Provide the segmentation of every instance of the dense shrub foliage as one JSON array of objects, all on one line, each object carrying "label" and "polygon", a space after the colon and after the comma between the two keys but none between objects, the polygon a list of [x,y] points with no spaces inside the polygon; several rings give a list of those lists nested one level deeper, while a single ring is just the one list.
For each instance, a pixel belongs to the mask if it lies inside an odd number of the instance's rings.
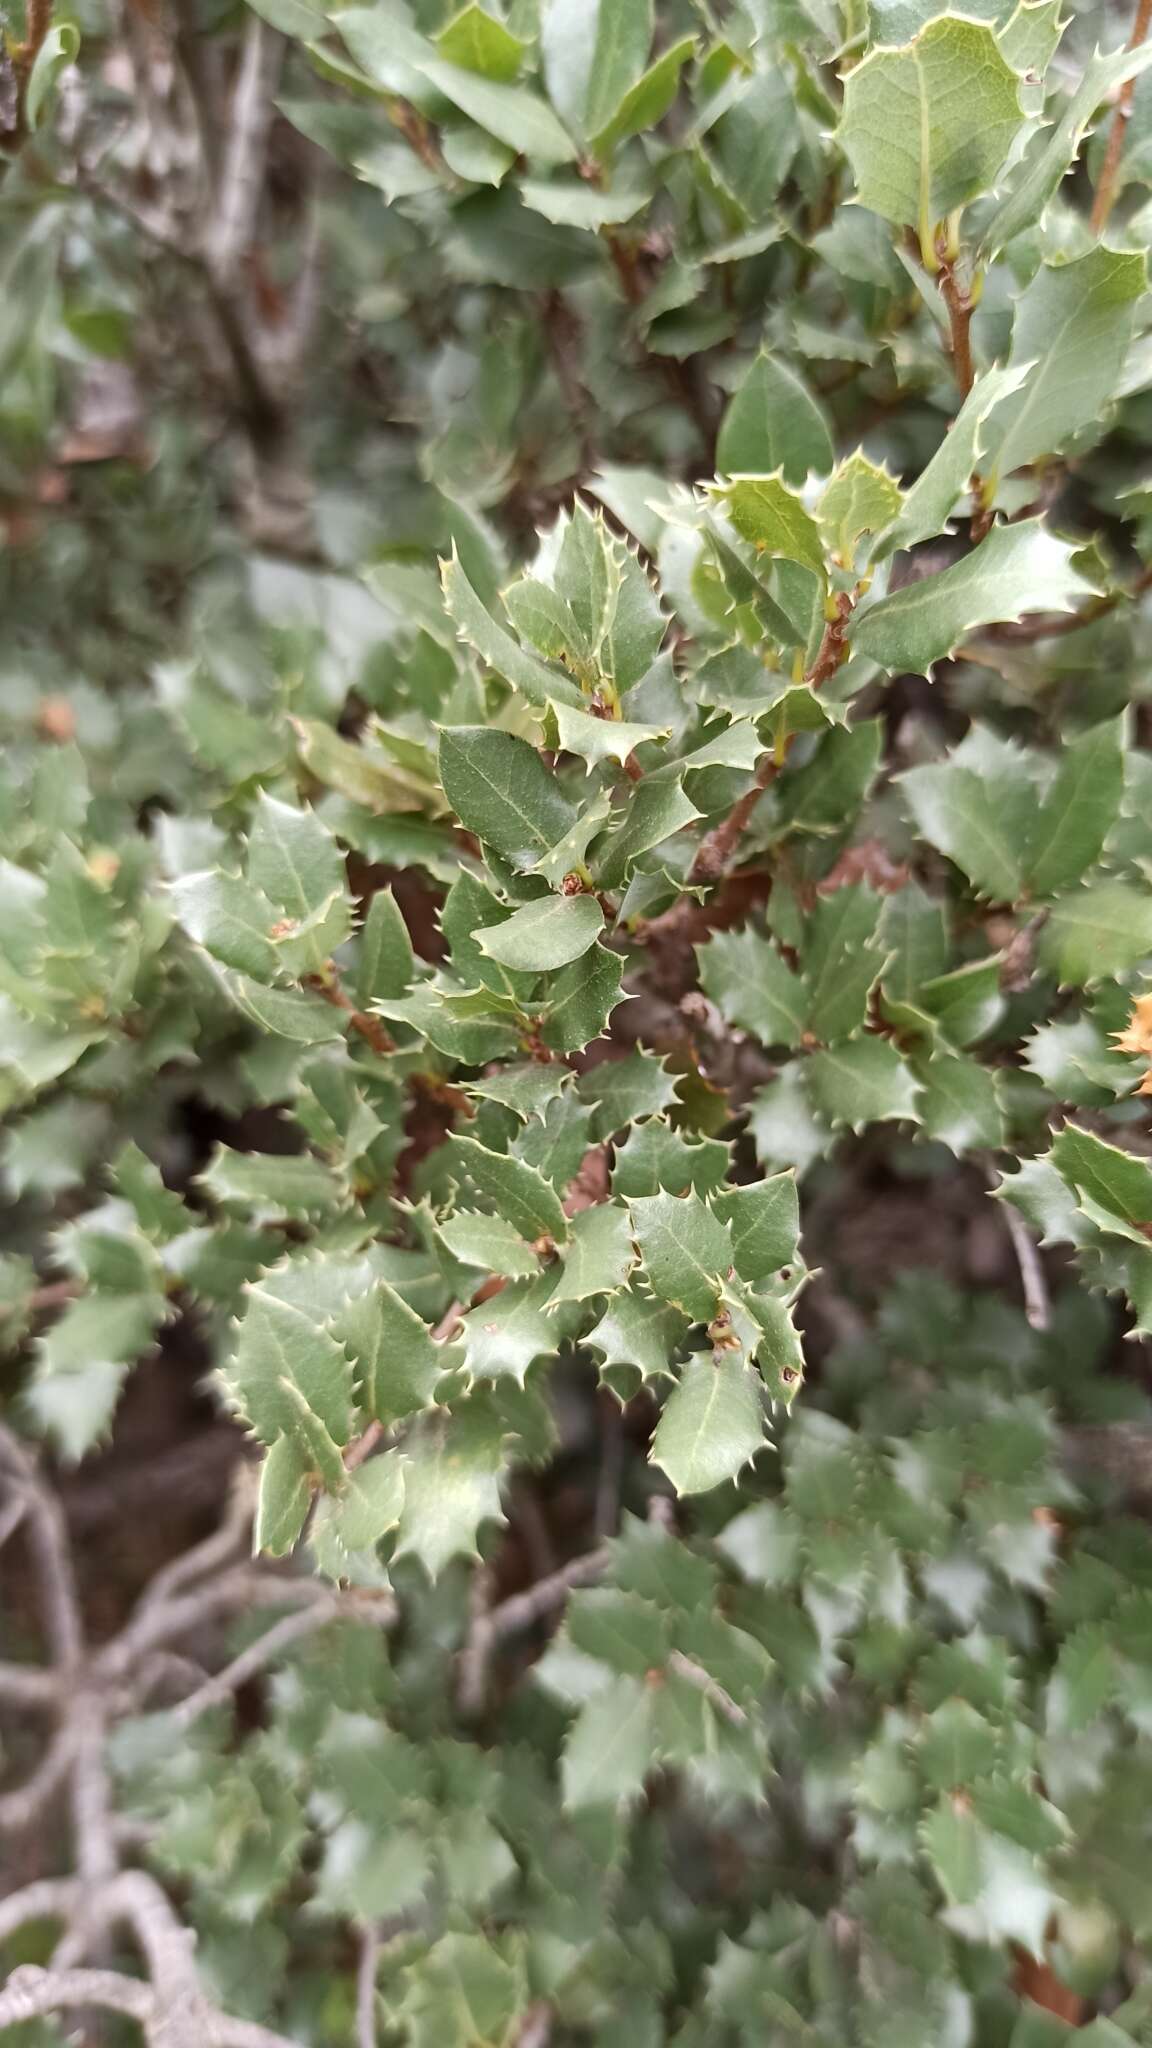
[{"label": "dense shrub foliage", "polygon": [[[1152,2041],[1152,1532],[1152,1145],[1152,755],[1149,751],[1152,46],[1137,23],[1033,0],[945,12],[925,0],[424,0],[84,5],[54,21],[32,0],[1,64],[0,482],[6,639],[0,674],[0,1088],[6,1251],[0,1262],[6,1758],[0,2032],[26,2044],[147,2038],[159,2048],[545,2048],[844,2048],[1117,2048]],[[215,1462],[171,1541],[162,1509],[209,1446]]]}]

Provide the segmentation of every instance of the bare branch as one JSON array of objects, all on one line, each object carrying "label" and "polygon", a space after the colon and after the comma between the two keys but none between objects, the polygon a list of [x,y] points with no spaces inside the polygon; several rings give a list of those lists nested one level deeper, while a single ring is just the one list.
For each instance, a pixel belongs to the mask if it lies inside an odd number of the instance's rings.
[{"label": "bare branch", "polygon": [[510,1597],[491,1610],[482,1608],[474,1614],[460,1659],[460,1679],[458,1701],[462,1713],[474,1718],[483,1709],[489,1662],[499,1644],[511,1636],[529,1629],[564,1602],[572,1588],[595,1581],[607,1567],[610,1554],[605,1546],[575,1559],[522,1593]]},{"label": "bare branch", "polygon": [[34,1966],[25,1966],[13,1972],[0,1996],[0,2029],[77,2007],[94,2006],[125,2013],[150,2028],[157,2019],[157,2002],[153,1992],[145,1983],[113,1971],[82,1969],[63,1971],[47,1970]]},{"label": "bare branch", "polygon": [[[1091,232],[1098,238],[1102,235],[1114,205],[1118,190],[1118,176],[1135,87],[1135,78],[1129,78],[1120,89],[1097,186],[1090,221]],[[1152,26],[1152,0],[1139,0],[1129,45],[1129,49],[1136,49],[1145,41]]]},{"label": "bare branch", "polygon": [[1024,1220],[1010,1202],[1004,1201],[1000,1205],[1020,1271],[1026,1318],[1030,1326],[1037,1331],[1046,1331],[1051,1325],[1051,1307],[1048,1286],[1039,1252]]},{"label": "bare branch", "polygon": [[283,39],[256,14],[248,13],[232,102],[230,122],[223,155],[215,220],[208,231],[206,254],[213,273],[224,286],[230,283],[253,240],[264,184],[267,143],[273,114],[276,83],[283,60]]},{"label": "bare branch", "polygon": [[51,1707],[58,1697],[58,1683],[54,1674],[39,1668],[8,1663],[0,1663],[0,1700],[32,1707]]},{"label": "bare branch", "polygon": [[748,1715],[722,1686],[700,1665],[682,1652],[674,1650],[669,1656],[668,1667],[703,1694],[718,1713],[732,1725],[742,1727],[747,1724]]},{"label": "bare branch", "polygon": [[551,2006],[542,2001],[531,2007],[521,2023],[516,2035],[515,2048],[547,2048],[552,2036],[553,2026],[553,2012]]},{"label": "bare branch", "polygon": [[144,1592],[137,1613],[149,1611],[168,1600],[172,1594],[194,1580],[204,1578],[232,1560],[236,1551],[246,1544],[253,1513],[252,1487],[244,1485],[242,1476],[240,1483],[233,1486],[221,1524],[205,1540],[189,1549],[153,1577]]},{"label": "bare branch", "polygon": [[24,1831],[37,1820],[64,1782],[75,1752],[75,1732],[66,1721],[49,1744],[32,1774],[23,1784],[0,1797],[0,1832],[15,1834]]},{"label": "bare branch", "polygon": [[[241,1686],[264,1669],[283,1648],[325,1626],[341,1613],[343,1603],[335,1595],[298,1612],[287,1615],[273,1625],[228,1665],[172,1710],[172,1719],[178,1727],[185,1728],[211,1707],[224,1701]],[[357,1611],[384,1624],[395,1617],[395,1603],[385,1594],[378,1602],[358,1604]]]},{"label": "bare branch", "polygon": [[19,1440],[6,1426],[0,1423],[0,1464],[7,1468],[12,1486],[23,1496],[27,1511],[27,1531],[41,1585],[46,1631],[55,1664],[65,1670],[74,1666],[83,1654],[83,1637],[74,1575],[63,1514],[55,1496],[42,1481],[35,1464]]},{"label": "bare branch", "polygon": [[22,1927],[34,1921],[52,1919],[67,1919],[75,1909],[81,1894],[80,1881],[73,1879],[47,1879],[29,1884],[0,1901],[0,1942],[6,1941]]}]

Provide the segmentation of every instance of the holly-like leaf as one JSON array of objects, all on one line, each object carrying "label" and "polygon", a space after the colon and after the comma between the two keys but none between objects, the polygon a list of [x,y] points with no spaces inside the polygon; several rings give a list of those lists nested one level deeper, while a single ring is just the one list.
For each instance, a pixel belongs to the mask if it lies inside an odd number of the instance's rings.
[{"label": "holly-like leaf", "polygon": [[553,1309],[565,1302],[583,1300],[595,1295],[613,1292],[624,1285],[636,1260],[627,1211],[612,1204],[603,1203],[579,1213],[572,1221],[569,1242],[565,1248],[562,1265],[551,1294],[549,1305]]},{"label": "holly-like leaf", "polygon": [[462,1262],[508,1278],[527,1277],[539,1271],[538,1255],[504,1216],[461,1210],[438,1227],[438,1234],[454,1258]]},{"label": "holly-like leaf", "polygon": [[722,1191],[713,1201],[714,1212],[729,1227],[734,1265],[741,1278],[755,1286],[763,1286],[769,1278],[797,1261],[800,1224],[798,1196],[794,1174],[785,1172],[764,1180]]},{"label": "holly-like leaf", "polygon": [[796,494],[779,475],[738,474],[713,488],[713,496],[725,509],[737,532],[761,554],[801,564],[822,577],[825,569],[824,548],[819,527]]},{"label": "holly-like leaf", "polygon": [[923,250],[930,250],[934,226],[995,185],[1022,124],[1018,78],[1003,55],[991,28],[980,22],[947,14],[930,22],[904,47],[874,49],[847,74],[838,138],[853,166],[859,203],[897,225],[917,228]]},{"label": "holly-like leaf", "polygon": [[675,1102],[675,1080],[666,1070],[663,1060],[637,1049],[621,1059],[607,1059],[585,1072],[577,1086],[580,1099],[592,1106],[591,1135],[597,1140],[604,1140],[640,1120],[662,1114]]},{"label": "holly-like leaf", "polygon": [[559,1054],[581,1050],[602,1034],[620,998],[623,964],[619,955],[596,943],[589,952],[560,971],[548,984],[540,1032],[544,1044]]},{"label": "holly-like leaf", "polygon": [[884,531],[900,513],[904,495],[897,481],[883,467],[872,462],[859,450],[838,465],[818,501],[817,516],[831,552],[842,565],[851,567],[859,540],[866,534],[877,535]]},{"label": "holly-like leaf", "polygon": [[391,889],[379,889],[374,894],[361,930],[355,984],[357,1000],[363,1008],[376,999],[401,996],[412,982],[415,970],[413,950],[404,920]]},{"label": "holly-like leaf", "polygon": [[1147,1161],[1108,1143],[1089,1131],[1068,1122],[1058,1134],[1048,1156],[1066,1183],[1092,1202],[1094,1211],[1133,1227],[1143,1236],[1152,1221],[1152,1165]]},{"label": "holly-like leaf", "polygon": [[942,1052],[915,1067],[918,1087],[917,1111],[927,1134],[943,1143],[959,1155],[982,1148],[997,1148],[1004,1143],[1004,1119],[993,1072],[972,1059]]},{"label": "holly-like leaf", "polygon": [[497,1210],[528,1242],[545,1235],[558,1244],[565,1243],[568,1235],[568,1221],[555,1191],[536,1168],[508,1155],[496,1153],[471,1138],[453,1132],[448,1141],[452,1161],[484,1197],[494,1202]]},{"label": "holly-like leaf", "polygon": [[437,48],[450,62],[501,83],[509,83],[517,77],[526,47],[505,25],[473,0],[450,19],[436,37]]},{"label": "holly-like leaf", "polygon": [[315,1317],[256,1286],[248,1289],[235,1353],[224,1379],[229,1397],[261,1440],[271,1445],[281,1434],[294,1437],[308,1461],[329,1486],[341,1483],[343,1470],[337,1449],[347,1443],[351,1434],[353,1375],[349,1355]]},{"label": "holly-like leaf", "polygon": [[1103,881],[1073,891],[1056,900],[1040,940],[1040,954],[1044,964],[1056,972],[1062,984],[1088,987],[1126,971],[1152,954],[1152,899],[1147,890],[1119,881]]},{"label": "holly-like leaf", "polygon": [[366,1416],[388,1425],[431,1404],[445,1362],[440,1348],[433,1340],[425,1322],[386,1281],[378,1281],[370,1291],[356,1296],[343,1310],[333,1325],[333,1334],[352,1358],[357,1399]]},{"label": "holly-like leaf", "polygon": [[[559,667],[549,667],[517,642],[490,613],[474,589],[455,554],[442,570],[445,606],[460,630],[460,637],[477,652],[484,663],[520,693],[530,703],[542,707],[554,700],[579,706],[581,700],[578,688]],[[443,741],[441,748],[441,778],[444,782]]]},{"label": "holly-like leaf", "polygon": [[488,928],[477,941],[482,952],[515,971],[541,972],[562,968],[588,952],[604,926],[604,913],[596,897],[577,893],[569,896],[546,896],[524,905],[505,921]]},{"label": "holly-like leaf", "polygon": [[898,514],[875,549],[874,556],[880,560],[900,548],[909,548],[944,531],[960,497],[967,491],[973,474],[980,469],[994,436],[993,419],[1002,402],[1026,381],[1030,366],[1020,365],[993,368],[977,377],[936,452],[908,490]]},{"label": "holly-like leaf", "polygon": [[788,485],[802,485],[809,474],[826,475],[833,469],[834,455],[831,433],[825,414],[795,372],[765,350],[755,358],[732,397],[723,417],[717,441],[716,464],[721,475],[771,474],[778,471]]},{"label": "holly-like leaf", "polygon": [[574,813],[555,778],[549,774],[535,749],[513,735],[482,727],[454,727],[442,731],[439,750],[439,769],[445,793],[460,822],[494,849],[524,867],[548,851],[575,824]]},{"label": "holly-like leaf", "polygon": [[602,1353],[605,1370],[619,1365],[634,1368],[646,1379],[668,1373],[690,1325],[681,1313],[657,1297],[646,1295],[633,1285],[619,1290],[609,1302],[601,1318],[582,1340],[588,1347]]},{"label": "holly-like leaf", "polygon": [[807,992],[800,977],[790,968],[772,943],[748,926],[739,931],[716,933],[698,953],[702,986],[727,1021],[753,1034],[763,1044],[799,1045],[806,1024]]},{"label": "holly-like leaf", "polygon": [[708,1321],[715,1311],[719,1288],[733,1265],[732,1243],[727,1227],[693,1191],[680,1197],[667,1194],[636,1198],[629,1202],[634,1228],[649,1281],[658,1296],[699,1321]]},{"label": "holly-like leaf", "polygon": [[1076,548],[1051,534],[1040,519],[1033,519],[995,528],[982,544],[949,568],[899,590],[862,612],[851,636],[851,646],[893,672],[906,671],[929,676],[935,663],[950,656],[970,633],[986,623],[1017,620],[1032,611],[1072,611],[1093,593],[1093,586],[1071,565]]},{"label": "holly-like leaf", "polygon": [[1032,895],[1048,896],[1078,880],[1095,862],[1116,819],[1121,802],[1124,774],[1124,738],[1122,721],[1112,719],[1065,744],[1054,780],[1035,818],[1024,857],[1024,876]]},{"label": "holly-like leaf", "polygon": [[256,1551],[275,1556],[285,1555],[293,1549],[302,1531],[313,1496],[313,1484],[308,1459],[301,1444],[292,1436],[284,1435],[273,1444],[262,1465],[253,1543]]},{"label": "holly-like leaf", "polygon": [[697,1355],[688,1361],[661,1414],[652,1443],[651,1458],[667,1475],[679,1494],[705,1492],[736,1476],[765,1443],[764,1419],[756,1376],[736,1351]]},{"label": "holly-like leaf", "polygon": [[918,1120],[918,1090],[914,1075],[895,1048],[885,1038],[869,1037],[851,1041],[814,1054],[806,1067],[808,1089],[816,1109],[833,1124],[845,1124],[858,1131],[868,1122],[896,1118]]},{"label": "holly-like leaf", "polygon": [[1065,445],[1081,428],[1098,421],[1115,393],[1131,338],[1136,306],[1148,286],[1144,253],[1114,251],[1100,246],[1076,260],[1059,265],[1042,265],[1016,303],[1009,368],[1033,364],[1021,387],[1003,398],[989,425],[988,440],[998,474],[1005,475]]}]

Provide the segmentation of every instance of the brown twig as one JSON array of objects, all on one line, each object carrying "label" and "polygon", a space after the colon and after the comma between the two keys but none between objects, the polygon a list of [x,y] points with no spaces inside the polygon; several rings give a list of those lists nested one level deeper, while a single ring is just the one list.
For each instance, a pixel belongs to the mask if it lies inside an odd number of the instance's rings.
[{"label": "brown twig", "polygon": [[477,1719],[485,1704],[490,1663],[498,1646],[513,1635],[529,1630],[566,1600],[570,1590],[598,1579],[609,1564],[608,1548],[600,1548],[570,1562],[526,1590],[490,1608],[478,1599],[460,1659],[458,1701],[461,1713],[468,1719]]},{"label": "brown twig", "polygon": [[959,281],[955,259],[944,262],[938,276],[938,287],[949,318],[950,346],[958,388],[962,399],[966,398],[974,383],[974,369],[971,346],[971,326],[974,304],[967,287]]},{"label": "brown twig", "polygon": [[674,1649],[668,1657],[668,1668],[701,1692],[718,1713],[732,1725],[740,1727],[747,1725],[748,1715],[722,1686],[697,1661]]},{"label": "brown twig", "polygon": [[[348,1610],[348,1604],[334,1593],[330,1598],[317,1600],[315,1604],[282,1617],[263,1633],[258,1639],[171,1711],[171,1720],[181,1729],[187,1727],[203,1713],[226,1699],[264,1669],[281,1650],[311,1634]],[[395,1604],[389,1594],[357,1601],[355,1612],[384,1624],[395,1617]]]},{"label": "brown twig", "polygon": [[[1091,233],[1098,239],[1103,232],[1117,198],[1118,176],[1128,121],[1130,117],[1136,80],[1130,77],[1120,88],[1097,185],[1090,220]],[[1146,40],[1152,21],[1152,0],[1139,0],[1128,49],[1136,49]]]},{"label": "brown twig", "polygon": [[303,985],[317,993],[332,1006],[346,1014],[350,1028],[364,1038],[374,1052],[382,1056],[395,1050],[395,1043],[380,1019],[358,1009],[345,992],[335,971],[323,975],[317,974],[304,977]]},{"label": "brown twig", "polygon": [[1046,1331],[1051,1324],[1051,1306],[1049,1292],[1038,1249],[1023,1219],[1009,1201],[1000,1204],[1020,1272],[1026,1319],[1033,1330]]}]

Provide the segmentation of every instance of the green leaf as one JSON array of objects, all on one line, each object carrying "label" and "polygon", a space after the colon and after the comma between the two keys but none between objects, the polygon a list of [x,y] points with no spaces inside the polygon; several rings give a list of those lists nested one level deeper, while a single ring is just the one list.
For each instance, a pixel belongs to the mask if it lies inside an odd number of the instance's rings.
[{"label": "green leaf", "polygon": [[534,748],[514,735],[482,727],[452,727],[442,730],[439,746],[439,770],[445,793],[461,824],[520,866],[526,866],[546,852],[572,828],[576,816],[554,777],[550,774]]},{"label": "green leaf", "polygon": [[787,484],[802,485],[811,471],[826,476],[835,463],[831,432],[826,416],[795,372],[765,351],[753,361],[729,403],[720,426],[716,451],[716,466],[720,475],[780,473]]},{"label": "green leaf", "polygon": [[272,982],[280,972],[281,961],[269,934],[277,919],[277,910],[258,890],[234,876],[215,870],[181,876],[168,885],[176,917],[191,937],[221,963],[258,982]]},{"label": "green leaf", "polygon": [[1097,1210],[1135,1228],[1143,1235],[1152,1223],[1152,1165],[1147,1161],[1109,1144],[1091,1132],[1070,1123],[1060,1129],[1048,1156],[1066,1183],[1091,1199]]},{"label": "green leaf", "polygon": [[615,1805],[640,1797],[646,1776],[659,1759],[654,1755],[655,1704],[652,1688],[629,1677],[619,1677],[594,1695],[582,1708],[566,1740],[561,1761],[561,1779],[564,1808],[573,1811],[602,1804]]},{"label": "green leaf", "polygon": [[803,982],[785,962],[770,941],[747,927],[739,931],[717,933],[698,951],[701,985],[727,1021],[753,1034],[763,1045],[799,1046],[806,1022],[807,994]]},{"label": "green leaf", "polygon": [[285,1556],[293,1549],[302,1531],[313,1496],[313,1487],[307,1459],[302,1448],[293,1437],[286,1435],[277,1439],[266,1456],[261,1469],[260,1486],[253,1541],[255,1550],[275,1556]]},{"label": "green leaf", "polygon": [[337,1501],[323,1504],[328,1516],[328,1527],[344,1551],[354,1554],[372,1549],[387,1532],[395,1528],[401,1517],[404,1499],[404,1470],[402,1457],[394,1451],[376,1456],[351,1475],[347,1487]]},{"label": "green leaf", "polygon": [[949,568],[900,589],[861,613],[851,637],[852,647],[894,672],[904,671],[929,676],[934,663],[953,654],[967,635],[981,625],[1018,619],[1032,611],[1074,611],[1079,600],[1092,596],[1094,587],[1071,566],[1076,549],[1048,532],[1041,520],[1033,519],[995,528],[977,548]]},{"label": "green leaf", "polygon": [[597,944],[590,953],[561,970],[549,985],[540,1036],[547,1047],[560,1054],[581,1050],[602,1034],[620,998],[623,962],[620,956]]},{"label": "green leaf", "polygon": [[483,1099],[501,1103],[523,1119],[543,1118],[549,1106],[561,1093],[565,1086],[567,1077],[563,1068],[554,1063],[546,1064],[530,1064],[509,1066],[480,1080],[473,1080],[468,1083],[469,1092]]},{"label": "green leaf", "polygon": [[557,1194],[535,1168],[507,1155],[495,1153],[472,1139],[453,1132],[447,1141],[453,1163],[461,1169],[481,1194],[495,1204],[500,1214],[529,1242],[546,1235],[558,1246],[568,1241],[568,1222]]},{"label": "green leaf", "polygon": [[510,1222],[502,1216],[469,1211],[461,1211],[438,1226],[438,1234],[453,1256],[464,1263],[508,1278],[527,1277],[539,1271],[539,1261],[536,1254]]},{"label": "green leaf", "polygon": [[400,767],[380,749],[369,745],[364,739],[354,744],[343,739],[329,726],[318,721],[294,719],[293,726],[301,759],[316,780],[372,813],[387,814],[441,809],[437,792],[422,776]]},{"label": "green leaf", "polygon": [[602,1317],[582,1340],[585,1345],[603,1354],[604,1369],[622,1366],[634,1368],[646,1379],[671,1372],[673,1359],[690,1327],[682,1314],[659,1299],[645,1295],[633,1286],[618,1291],[609,1302]]},{"label": "green leaf", "polygon": [[680,73],[696,50],[695,37],[688,35],[671,44],[626,93],[611,119],[591,137],[592,154],[603,162],[623,140],[655,127],[671,107],[679,87]]},{"label": "green leaf", "polygon": [[944,1795],[924,1822],[920,1836],[922,1848],[950,1904],[969,1905],[978,1898],[984,1882],[983,1835],[980,1825],[966,1802]]},{"label": "green leaf", "polygon": [[593,1106],[591,1136],[598,1141],[606,1140],[636,1121],[661,1114],[675,1102],[675,1081],[667,1071],[662,1059],[641,1050],[636,1050],[621,1059],[605,1059],[581,1076],[576,1088],[581,1100]]},{"label": "green leaf", "polygon": [[604,926],[604,913],[595,896],[580,894],[568,896],[548,896],[526,904],[503,923],[491,927],[478,938],[481,951],[512,970],[540,972],[564,967],[588,952]]},{"label": "green leaf", "polygon": [[624,762],[640,744],[668,736],[669,727],[593,717],[570,709],[563,705],[553,705],[560,750],[578,755],[592,766],[604,761]]},{"label": "green leaf", "polygon": [[888,1119],[918,1120],[918,1089],[912,1072],[887,1040],[869,1036],[814,1054],[806,1066],[807,1083],[815,1108],[833,1124],[845,1124],[858,1131],[867,1123]]},{"label": "green leaf", "polygon": [[564,702],[579,707],[582,701],[578,687],[557,668],[549,667],[517,643],[492,616],[481,601],[455,553],[441,566],[445,605],[459,629],[460,638],[477,652],[484,663],[532,704],[543,707],[551,701]]},{"label": "green leaf", "polygon": [[807,989],[805,1022],[808,1032],[824,1044],[849,1035],[864,1022],[868,995],[883,969],[883,957],[872,944],[881,909],[880,898],[863,885],[852,885],[820,899],[809,921],[803,955]]},{"label": "green leaf", "polygon": [[500,82],[438,56],[434,46],[404,27],[390,10],[353,8],[340,11],[334,18],[352,54],[370,76],[392,90],[397,61],[411,66],[454,106],[505,144],[543,164],[564,163],[576,157],[575,146],[546,102],[527,88]]},{"label": "green leaf", "polygon": [[605,1664],[614,1672],[643,1679],[648,1671],[664,1665],[672,1648],[668,1617],[656,1603],[635,1593],[608,1587],[576,1592],[569,1605],[566,1621],[567,1638],[585,1655]]},{"label": "green leaf", "polygon": [[1152,894],[1120,881],[1105,882],[1081,888],[1056,900],[1040,940],[1040,956],[1045,966],[1056,972],[1062,985],[1088,986],[1125,972],[1152,953]]},{"label": "green leaf", "polygon": [[981,1148],[996,1148],[1004,1143],[1004,1121],[993,1073],[970,1058],[941,1053],[916,1066],[916,1077],[919,1089],[917,1109],[927,1135],[942,1142],[959,1155]]},{"label": "green leaf", "polygon": [[1019,811],[1005,810],[1002,791],[974,769],[949,761],[906,771],[899,781],[916,825],[923,837],[960,867],[978,891],[1000,901],[1013,902],[1022,888],[1022,834],[1015,829],[1021,822]]},{"label": "green leaf", "polygon": [[280,1435],[293,1436],[310,1463],[329,1485],[341,1482],[343,1469],[334,1448],[350,1441],[352,1412],[352,1366],[342,1346],[309,1314],[258,1287],[248,1287],[235,1355],[224,1377],[227,1394],[263,1443],[273,1444]]},{"label": "green leaf", "polygon": [[284,1156],[238,1152],[220,1144],[199,1179],[199,1184],[218,1205],[247,1217],[270,1220],[330,1217],[341,1208],[344,1198],[338,1183],[322,1163],[309,1155]]},{"label": "green leaf", "polygon": [[907,492],[899,514],[874,551],[874,557],[880,560],[898,549],[907,549],[944,531],[960,497],[968,490],[973,473],[979,470],[993,441],[992,421],[1001,402],[1023,385],[1029,370],[1020,365],[994,368],[978,376],[937,450]]},{"label": "green leaf", "polygon": [[443,57],[453,64],[478,73],[499,83],[510,83],[518,73],[527,46],[500,21],[472,0],[437,35],[436,44]]},{"label": "green leaf", "polygon": [[625,1142],[617,1147],[612,1182],[614,1193],[626,1199],[657,1194],[662,1189],[677,1196],[691,1189],[704,1196],[721,1189],[729,1168],[729,1147],[717,1141],[706,1139],[692,1143],[662,1119],[653,1118],[631,1130]]},{"label": "green leaf", "polygon": [[333,1323],[333,1334],[352,1358],[357,1401],[366,1415],[386,1426],[431,1404],[445,1362],[441,1346],[434,1342],[425,1322],[390,1285],[382,1280],[350,1302]]},{"label": "green leaf", "polygon": [[1076,260],[1058,265],[1043,264],[1016,302],[1009,367],[1034,364],[1021,387],[1003,399],[989,425],[987,446],[994,452],[996,473],[1003,476],[1067,444],[1079,430],[1100,420],[1116,392],[1131,339],[1136,306],[1147,288],[1146,256],[1099,247]]},{"label": "green leaf", "polygon": [[501,1418],[485,1401],[476,1398],[420,1422],[404,1441],[404,1500],[396,1542],[396,1557],[415,1556],[434,1580],[456,1556],[477,1554],[477,1532],[483,1523],[502,1519],[499,1479],[506,1461],[505,1440],[508,1433]]},{"label": "green leaf", "polygon": [[607,890],[617,889],[628,880],[633,868],[644,854],[661,845],[700,817],[701,813],[685,794],[678,779],[648,776],[634,788],[621,822],[603,841],[593,857],[593,868],[598,884]]},{"label": "green leaf", "polygon": [[850,567],[854,561],[857,544],[865,534],[878,535],[899,515],[903,501],[903,493],[898,483],[883,466],[874,464],[859,450],[838,465],[818,502],[817,517],[830,551],[843,566]]},{"label": "green leaf", "polygon": [[632,1200],[630,1206],[635,1232],[650,1283],[657,1294],[698,1321],[709,1321],[715,1312],[719,1288],[734,1263],[728,1227],[692,1192],[679,1197],[666,1193]]},{"label": "green leaf", "polygon": [[713,497],[725,507],[736,531],[762,554],[798,563],[822,576],[825,572],[824,549],[820,529],[795,492],[789,489],[782,475],[739,475],[709,488]]},{"label": "green leaf", "polygon": [[1033,896],[1048,896],[1078,880],[1096,861],[1119,812],[1124,780],[1124,720],[1115,719],[1094,727],[1063,746],[1056,775],[1037,816],[1024,856],[1024,877]]},{"label": "green leaf", "polygon": [[344,862],[334,838],[311,809],[294,809],[261,792],[256,804],[248,845],[247,878],[283,916],[303,923],[336,898],[343,899],[345,890]]},{"label": "green leaf", "polygon": [[415,975],[415,960],[406,925],[390,888],[375,890],[362,928],[356,966],[355,993],[358,1004],[364,1008],[377,999],[401,996],[410,985]]},{"label": "green leaf", "polygon": [[578,1214],[572,1221],[569,1242],[563,1253],[563,1264],[549,1300],[550,1310],[568,1301],[580,1301],[598,1294],[613,1292],[625,1284],[636,1258],[627,1215],[623,1208],[603,1202]]},{"label": "green leaf", "polygon": [[695,1494],[734,1479],[766,1441],[757,1377],[737,1352],[721,1351],[712,1356],[704,1353],[689,1359],[661,1414],[652,1443],[651,1460],[667,1474],[678,1494]]},{"label": "green leaf", "polygon": [[873,50],[847,74],[838,138],[853,167],[859,203],[899,226],[915,227],[926,251],[936,224],[995,185],[1022,124],[1018,81],[988,25],[948,14],[928,24],[903,48]]},{"label": "green leaf", "polygon": [[473,1380],[499,1380],[507,1378],[523,1384],[528,1371],[537,1358],[554,1355],[565,1336],[565,1318],[551,1318],[546,1314],[554,1281],[549,1271],[534,1280],[511,1282],[496,1295],[471,1310],[462,1318],[461,1335],[465,1347],[464,1368]]},{"label": "green leaf", "polygon": [[24,91],[24,118],[28,129],[33,132],[38,128],[43,114],[51,99],[60,74],[77,59],[80,47],[80,33],[76,26],[68,21],[51,25],[37,49]]},{"label": "green leaf", "polygon": [[1135,77],[1152,63],[1152,43],[1140,47],[1092,57],[1077,88],[1047,136],[1041,135],[1028,153],[1024,167],[1005,200],[993,212],[985,226],[981,241],[981,253],[998,251],[1040,219],[1077,154],[1083,136],[1097,110],[1107,104],[1110,94],[1126,80]]},{"label": "green leaf", "polygon": [[793,1173],[785,1172],[748,1185],[720,1191],[712,1205],[717,1216],[729,1227],[734,1265],[740,1277],[754,1285],[762,1285],[770,1277],[797,1261],[799,1237],[799,1208],[796,1182]]}]

